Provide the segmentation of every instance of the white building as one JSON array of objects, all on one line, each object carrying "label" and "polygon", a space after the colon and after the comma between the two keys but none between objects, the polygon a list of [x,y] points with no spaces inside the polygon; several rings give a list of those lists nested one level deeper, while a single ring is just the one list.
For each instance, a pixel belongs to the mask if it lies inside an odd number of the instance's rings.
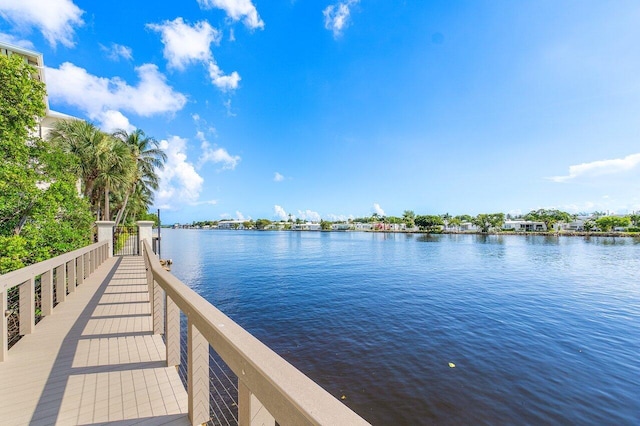
[{"label": "white building", "polygon": [[226,220],[222,221],[218,221],[218,229],[245,229],[244,224],[245,221],[241,220]]},{"label": "white building", "polygon": [[322,226],[318,223],[307,222],[305,223],[297,224],[293,224],[292,226],[292,230],[305,231],[320,231]]},{"label": "white building", "polygon": [[508,220],[503,223],[502,229],[507,230],[512,230],[518,232],[547,231],[546,225],[544,222],[521,220]]}]

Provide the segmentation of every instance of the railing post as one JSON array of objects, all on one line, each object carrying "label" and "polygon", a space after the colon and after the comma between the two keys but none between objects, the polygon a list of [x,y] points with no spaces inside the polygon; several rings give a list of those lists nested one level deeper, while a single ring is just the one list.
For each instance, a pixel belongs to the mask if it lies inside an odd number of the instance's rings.
[{"label": "railing post", "polygon": [[91,270],[91,264],[90,260],[91,256],[91,250],[83,255],[84,263],[84,270],[85,278],[88,278],[92,271]]},{"label": "railing post", "polygon": [[30,278],[19,286],[19,334],[24,335],[30,334],[33,332],[35,325],[35,292],[34,279]]},{"label": "railing post", "polygon": [[75,263],[75,259],[73,259],[68,262],[67,261],[66,267],[67,271],[68,289],[69,293],[74,293],[76,289],[76,278],[75,274],[76,272]]},{"label": "railing post", "polygon": [[153,304],[153,309],[152,313],[153,317],[153,328],[154,334],[162,334],[164,331],[164,321],[165,311],[166,307],[164,305],[165,293],[158,283],[154,279]]},{"label": "railing post", "polygon": [[41,304],[42,316],[48,316],[52,314],[53,308],[53,274],[51,269],[41,275]]},{"label": "railing post", "polygon": [[55,284],[56,286],[56,298],[58,303],[63,303],[66,299],[67,292],[66,289],[66,272],[65,263],[55,268],[56,274]]},{"label": "railing post", "polygon": [[165,293],[165,310],[166,314],[165,319],[165,332],[166,354],[167,366],[175,366],[180,365],[181,361],[180,344],[180,310],[175,302]]},{"label": "railing post", "polygon": [[189,418],[193,426],[200,425],[208,421],[210,417],[209,388],[209,344],[205,338],[189,318],[188,321],[188,340],[187,344],[188,348],[188,408]]},{"label": "railing post", "polygon": [[76,268],[78,286],[84,283],[84,257],[83,255],[77,258],[76,259]]},{"label": "railing post", "polygon": [[240,426],[251,426],[255,425],[266,426],[270,426],[275,425],[275,419],[264,407],[258,399],[243,382],[239,380],[238,383],[238,422]]},{"label": "railing post", "polygon": [[8,330],[7,317],[5,314],[8,309],[7,291],[0,293],[0,355],[0,362],[7,360],[8,354]]}]

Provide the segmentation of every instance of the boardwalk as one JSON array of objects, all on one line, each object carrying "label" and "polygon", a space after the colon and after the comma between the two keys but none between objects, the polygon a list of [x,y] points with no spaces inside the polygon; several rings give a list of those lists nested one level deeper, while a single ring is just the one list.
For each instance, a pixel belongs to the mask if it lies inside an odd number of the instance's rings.
[{"label": "boardwalk", "polygon": [[44,318],[37,326],[34,333],[23,337],[9,352],[9,359],[0,365],[0,423],[8,425],[92,425],[99,424],[122,425],[142,424],[157,425],[189,425],[187,414],[187,394],[174,366],[165,368],[165,347],[160,335],[153,335],[143,257],[133,256],[110,258],[63,302],[55,308],[53,315]]}]

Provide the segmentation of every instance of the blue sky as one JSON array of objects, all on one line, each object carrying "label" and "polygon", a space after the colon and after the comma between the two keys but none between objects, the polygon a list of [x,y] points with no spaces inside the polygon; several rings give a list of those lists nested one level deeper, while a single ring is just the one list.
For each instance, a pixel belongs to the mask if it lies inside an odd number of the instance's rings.
[{"label": "blue sky", "polygon": [[106,130],[138,127],[159,140],[170,157],[156,201],[166,223],[208,219],[293,217],[334,219],[378,213],[398,216],[408,208],[419,214],[504,212],[524,213],[537,208],[557,208],[573,212],[607,210],[624,213],[640,209],[640,3],[633,1],[508,1],[258,0],[197,0],[144,2],[59,0],[0,0],[0,40],[43,52],[51,109],[94,121]]}]

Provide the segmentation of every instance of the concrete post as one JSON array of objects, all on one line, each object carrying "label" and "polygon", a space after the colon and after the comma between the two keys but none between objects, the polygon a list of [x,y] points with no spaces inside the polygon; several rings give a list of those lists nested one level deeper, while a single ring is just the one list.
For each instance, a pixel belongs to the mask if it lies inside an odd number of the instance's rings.
[{"label": "concrete post", "polygon": [[136,224],[139,228],[138,229],[138,247],[140,248],[140,252],[142,252],[142,246],[145,239],[152,247],[153,241],[153,229],[154,221],[137,221]]},{"label": "concrete post", "polygon": [[115,221],[95,221],[98,233],[98,242],[104,241],[108,241],[108,257],[113,257],[113,228],[115,225]]}]

